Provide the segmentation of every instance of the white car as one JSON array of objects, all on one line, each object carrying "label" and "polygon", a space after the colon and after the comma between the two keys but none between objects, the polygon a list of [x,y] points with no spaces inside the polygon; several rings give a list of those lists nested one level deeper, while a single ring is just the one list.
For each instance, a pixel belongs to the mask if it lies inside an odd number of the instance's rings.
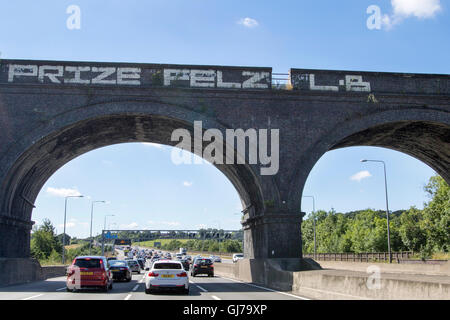
[{"label": "white car", "polygon": [[244,255],[241,253],[236,253],[238,254],[233,254],[233,259],[232,257],[233,263],[235,263],[239,260],[244,259]]},{"label": "white car", "polygon": [[145,293],[148,294],[152,293],[157,290],[177,290],[181,291],[185,294],[189,294],[189,278],[187,273],[184,269],[182,264],[180,261],[166,260],[159,260],[154,262],[151,268],[146,268],[147,273],[145,280]]}]

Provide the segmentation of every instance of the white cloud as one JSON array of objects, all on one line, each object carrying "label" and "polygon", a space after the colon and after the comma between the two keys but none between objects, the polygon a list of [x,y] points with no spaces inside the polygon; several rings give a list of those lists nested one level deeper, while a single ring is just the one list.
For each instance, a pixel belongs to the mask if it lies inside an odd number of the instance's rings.
[{"label": "white cloud", "polygon": [[163,149],[164,147],[164,145],[155,143],[144,142],[140,143],[145,146],[152,147],[160,149]]},{"label": "white cloud", "polygon": [[133,222],[129,224],[121,224],[120,227],[122,229],[134,229],[138,227],[139,226],[138,223],[134,222]]},{"label": "white cloud", "polygon": [[244,25],[245,27],[252,28],[257,27],[259,24],[256,20],[248,17],[244,18],[238,21],[238,24]]},{"label": "white cloud", "polygon": [[169,226],[174,227],[172,226],[177,226],[181,225],[181,223],[177,221],[156,221],[150,220],[146,222],[150,225],[167,226]]},{"label": "white cloud", "polygon": [[434,16],[437,12],[441,10],[440,0],[390,0],[394,10],[394,15],[401,16],[405,17],[414,16],[418,18],[429,18]]},{"label": "white cloud", "polygon": [[[66,225],[66,229],[68,228],[72,228],[76,226],[76,223],[74,222],[67,222]],[[64,224],[59,224],[58,227],[59,228],[63,229],[64,228]]]},{"label": "white cloud", "polygon": [[350,179],[351,180],[360,182],[361,180],[372,176],[369,171],[365,170],[363,171],[361,171],[351,176]]},{"label": "white cloud", "polygon": [[183,182],[183,186],[187,187],[191,187],[193,184],[193,182],[185,181]]},{"label": "white cloud", "polygon": [[77,189],[59,188],[48,187],[46,191],[47,193],[51,195],[60,197],[73,196],[80,196],[81,194]]},{"label": "white cloud", "polygon": [[207,225],[205,224],[198,224],[196,227],[199,229],[206,229],[207,227]]},{"label": "white cloud", "polygon": [[391,0],[391,4],[394,12],[390,15],[386,15],[386,14],[382,16],[382,24],[385,28],[389,30],[395,25],[401,23],[405,19],[413,16],[420,19],[425,19],[434,17],[436,13],[442,9],[441,7],[440,0]]}]

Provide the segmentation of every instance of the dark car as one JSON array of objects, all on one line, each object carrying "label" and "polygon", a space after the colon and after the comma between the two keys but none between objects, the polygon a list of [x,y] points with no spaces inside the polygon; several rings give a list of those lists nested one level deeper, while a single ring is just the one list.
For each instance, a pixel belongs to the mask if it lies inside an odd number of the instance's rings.
[{"label": "dark car", "polygon": [[71,266],[68,267],[67,274],[66,287],[67,291],[71,292],[75,290],[86,288],[100,288],[106,292],[110,289],[112,289],[113,281],[112,274],[108,266],[107,258],[103,256],[79,256],[74,259]]},{"label": "dark car", "polygon": [[110,269],[112,273],[114,281],[115,280],[124,280],[128,282],[130,282],[132,278],[132,272],[129,266],[128,265],[127,261],[121,260],[112,260],[108,263],[110,264]]},{"label": "dark car", "polygon": [[141,258],[138,258],[137,260],[141,268],[141,269],[145,269],[145,259]]},{"label": "dark car", "polygon": [[195,277],[196,275],[201,274],[206,274],[210,277],[214,277],[214,267],[213,262],[211,259],[207,258],[203,258],[199,257],[201,258],[195,258],[191,268],[191,276]]},{"label": "dark car", "polygon": [[107,261],[117,260],[117,257],[109,257],[108,256]]},{"label": "dark car", "polygon": [[180,259],[182,260],[179,260],[182,264],[185,271],[189,271],[190,267],[190,263],[189,260],[185,259]]}]

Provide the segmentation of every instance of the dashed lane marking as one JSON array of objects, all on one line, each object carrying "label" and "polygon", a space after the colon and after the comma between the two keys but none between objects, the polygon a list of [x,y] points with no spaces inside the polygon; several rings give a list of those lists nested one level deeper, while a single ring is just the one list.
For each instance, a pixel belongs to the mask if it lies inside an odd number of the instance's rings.
[{"label": "dashed lane marking", "polygon": [[311,300],[311,299],[304,297],[299,296],[283,292],[278,291],[268,288],[252,284],[229,278],[228,278],[221,276],[219,277],[221,278],[232,281],[237,282],[254,287],[265,290],[278,293],[281,294],[295,298],[303,300]]},{"label": "dashed lane marking", "polygon": [[45,295],[43,294],[38,294],[40,295],[35,295],[27,298],[21,299],[24,300],[28,300],[39,297]]},{"label": "dashed lane marking", "polygon": [[66,289],[66,287],[61,288],[55,290],[57,291],[61,291]]},{"label": "dashed lane marking", "polygon": [[195,285],[197,287],[204,292],[209,292],[207,290],[195,283],[191,281],[190,282],[190,283]]},{"label": "dashed lane marking", "polygon": [[210,296],[215,300],[222,300],[220,298],[214,295]]},{"label": "dashed lane marking", "polygon": [[130,299],[132,295],[130,294],[128,294],[125,298],[124,300],[129,300]]}]

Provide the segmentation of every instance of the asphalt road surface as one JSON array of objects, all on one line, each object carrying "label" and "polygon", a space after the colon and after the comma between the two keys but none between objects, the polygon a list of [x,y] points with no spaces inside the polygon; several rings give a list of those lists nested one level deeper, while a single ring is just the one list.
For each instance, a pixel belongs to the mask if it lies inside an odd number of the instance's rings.
[{"label": "asphalt road surface", "polygon": [[114,282],[113,289],[105,293],[98,290],[87,290],[75,292],[66,292],[65,281],[66,277],[59,277],[31,283],[5,287],[0,288],[0,300],[308,300],[308,297],[302,297],[257,286],[230,279],[217,276],[211,278],[206,276],[190,277],[190,291],[189,295],[177,293],[169,293],[145,294],[144,274],[134,274],[131,282]]}]

